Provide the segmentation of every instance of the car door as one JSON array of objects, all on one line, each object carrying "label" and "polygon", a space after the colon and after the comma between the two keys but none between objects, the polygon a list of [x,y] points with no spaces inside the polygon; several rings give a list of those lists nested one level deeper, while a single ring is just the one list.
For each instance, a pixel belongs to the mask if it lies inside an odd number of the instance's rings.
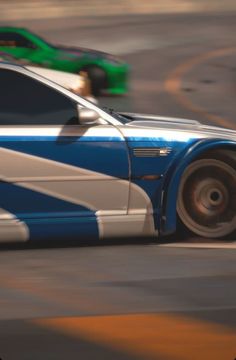
[{"label": "car door", "polygon": [[79,126],[76,103],[66,95],[22,73],[8,69],[0,69],[1,86],[0,91],[0,167],[1,171],[0,200],[3,213],[11,214],[27,226],[28,237],[41,238],[54,235],[59,236],[109,236],[114,229],[111,225],[110,219],[115,216],[121,217],[127,214],[129,190],[129,167],[127,150],[123,136],[115,127],[109,124],[90,126]]}]

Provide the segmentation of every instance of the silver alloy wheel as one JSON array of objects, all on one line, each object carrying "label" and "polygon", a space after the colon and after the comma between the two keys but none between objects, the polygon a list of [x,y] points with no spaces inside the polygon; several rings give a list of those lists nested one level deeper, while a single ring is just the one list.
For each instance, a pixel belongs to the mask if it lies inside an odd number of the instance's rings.
[{"label": "silver alloy wheel", "polygon": [[236,173],[235,169],[225,162],[215,159],[202,159],[194,162],[187,167],[183,174],[179,190],[177,204],[177,211],[180,219],[187,228],[198,235],[210,238],[216,238],[228,235],[236,229]]}]

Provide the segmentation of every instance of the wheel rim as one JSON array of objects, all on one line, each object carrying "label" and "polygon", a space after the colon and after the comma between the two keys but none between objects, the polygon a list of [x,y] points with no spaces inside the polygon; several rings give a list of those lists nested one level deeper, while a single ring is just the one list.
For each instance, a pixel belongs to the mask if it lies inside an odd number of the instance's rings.
[{"label": "wheel rim", "polygon": [[178,195],[177,210],[179,216],[181,220],[188,229],[201,236],[215,238],[225,236],[229,234],[236,229],[236,193],[235,189],[236,179],[236,171],[228,164],[216,159],[202,159],[194,162],[186,169],[182,177]]}]

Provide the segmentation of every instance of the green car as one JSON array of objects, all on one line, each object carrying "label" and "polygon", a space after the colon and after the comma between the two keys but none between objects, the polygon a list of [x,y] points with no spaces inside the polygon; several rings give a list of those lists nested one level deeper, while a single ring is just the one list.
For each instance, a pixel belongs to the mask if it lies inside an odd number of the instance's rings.
[{"label": "green car", "polygon": [[49,43],[37,35],[23,28],[9,27],[0,27],[0,50],[10,54],[16,58],[26,60],[32,63],[49,68],[74,73],[78,73],[81,71],[86,71],[91,82],[92,91],[94,95],[100,95],[104,93],[117,95],[127,93],[127,85],[128,65],[118,58],[102,52],[78,47],[70,47],[55,45]]}]

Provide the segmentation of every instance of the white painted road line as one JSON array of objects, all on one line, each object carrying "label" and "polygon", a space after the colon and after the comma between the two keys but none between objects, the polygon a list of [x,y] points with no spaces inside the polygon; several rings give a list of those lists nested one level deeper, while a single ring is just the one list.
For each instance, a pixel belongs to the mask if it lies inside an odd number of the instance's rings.
[{"label": "white painted road line", "polygon": [[158,244],[159,247],[176,248],[183,248],[210,249],[231,249],[236,250],[236,242],[232,242],[230,243],[174,243],[162,244]]}]

